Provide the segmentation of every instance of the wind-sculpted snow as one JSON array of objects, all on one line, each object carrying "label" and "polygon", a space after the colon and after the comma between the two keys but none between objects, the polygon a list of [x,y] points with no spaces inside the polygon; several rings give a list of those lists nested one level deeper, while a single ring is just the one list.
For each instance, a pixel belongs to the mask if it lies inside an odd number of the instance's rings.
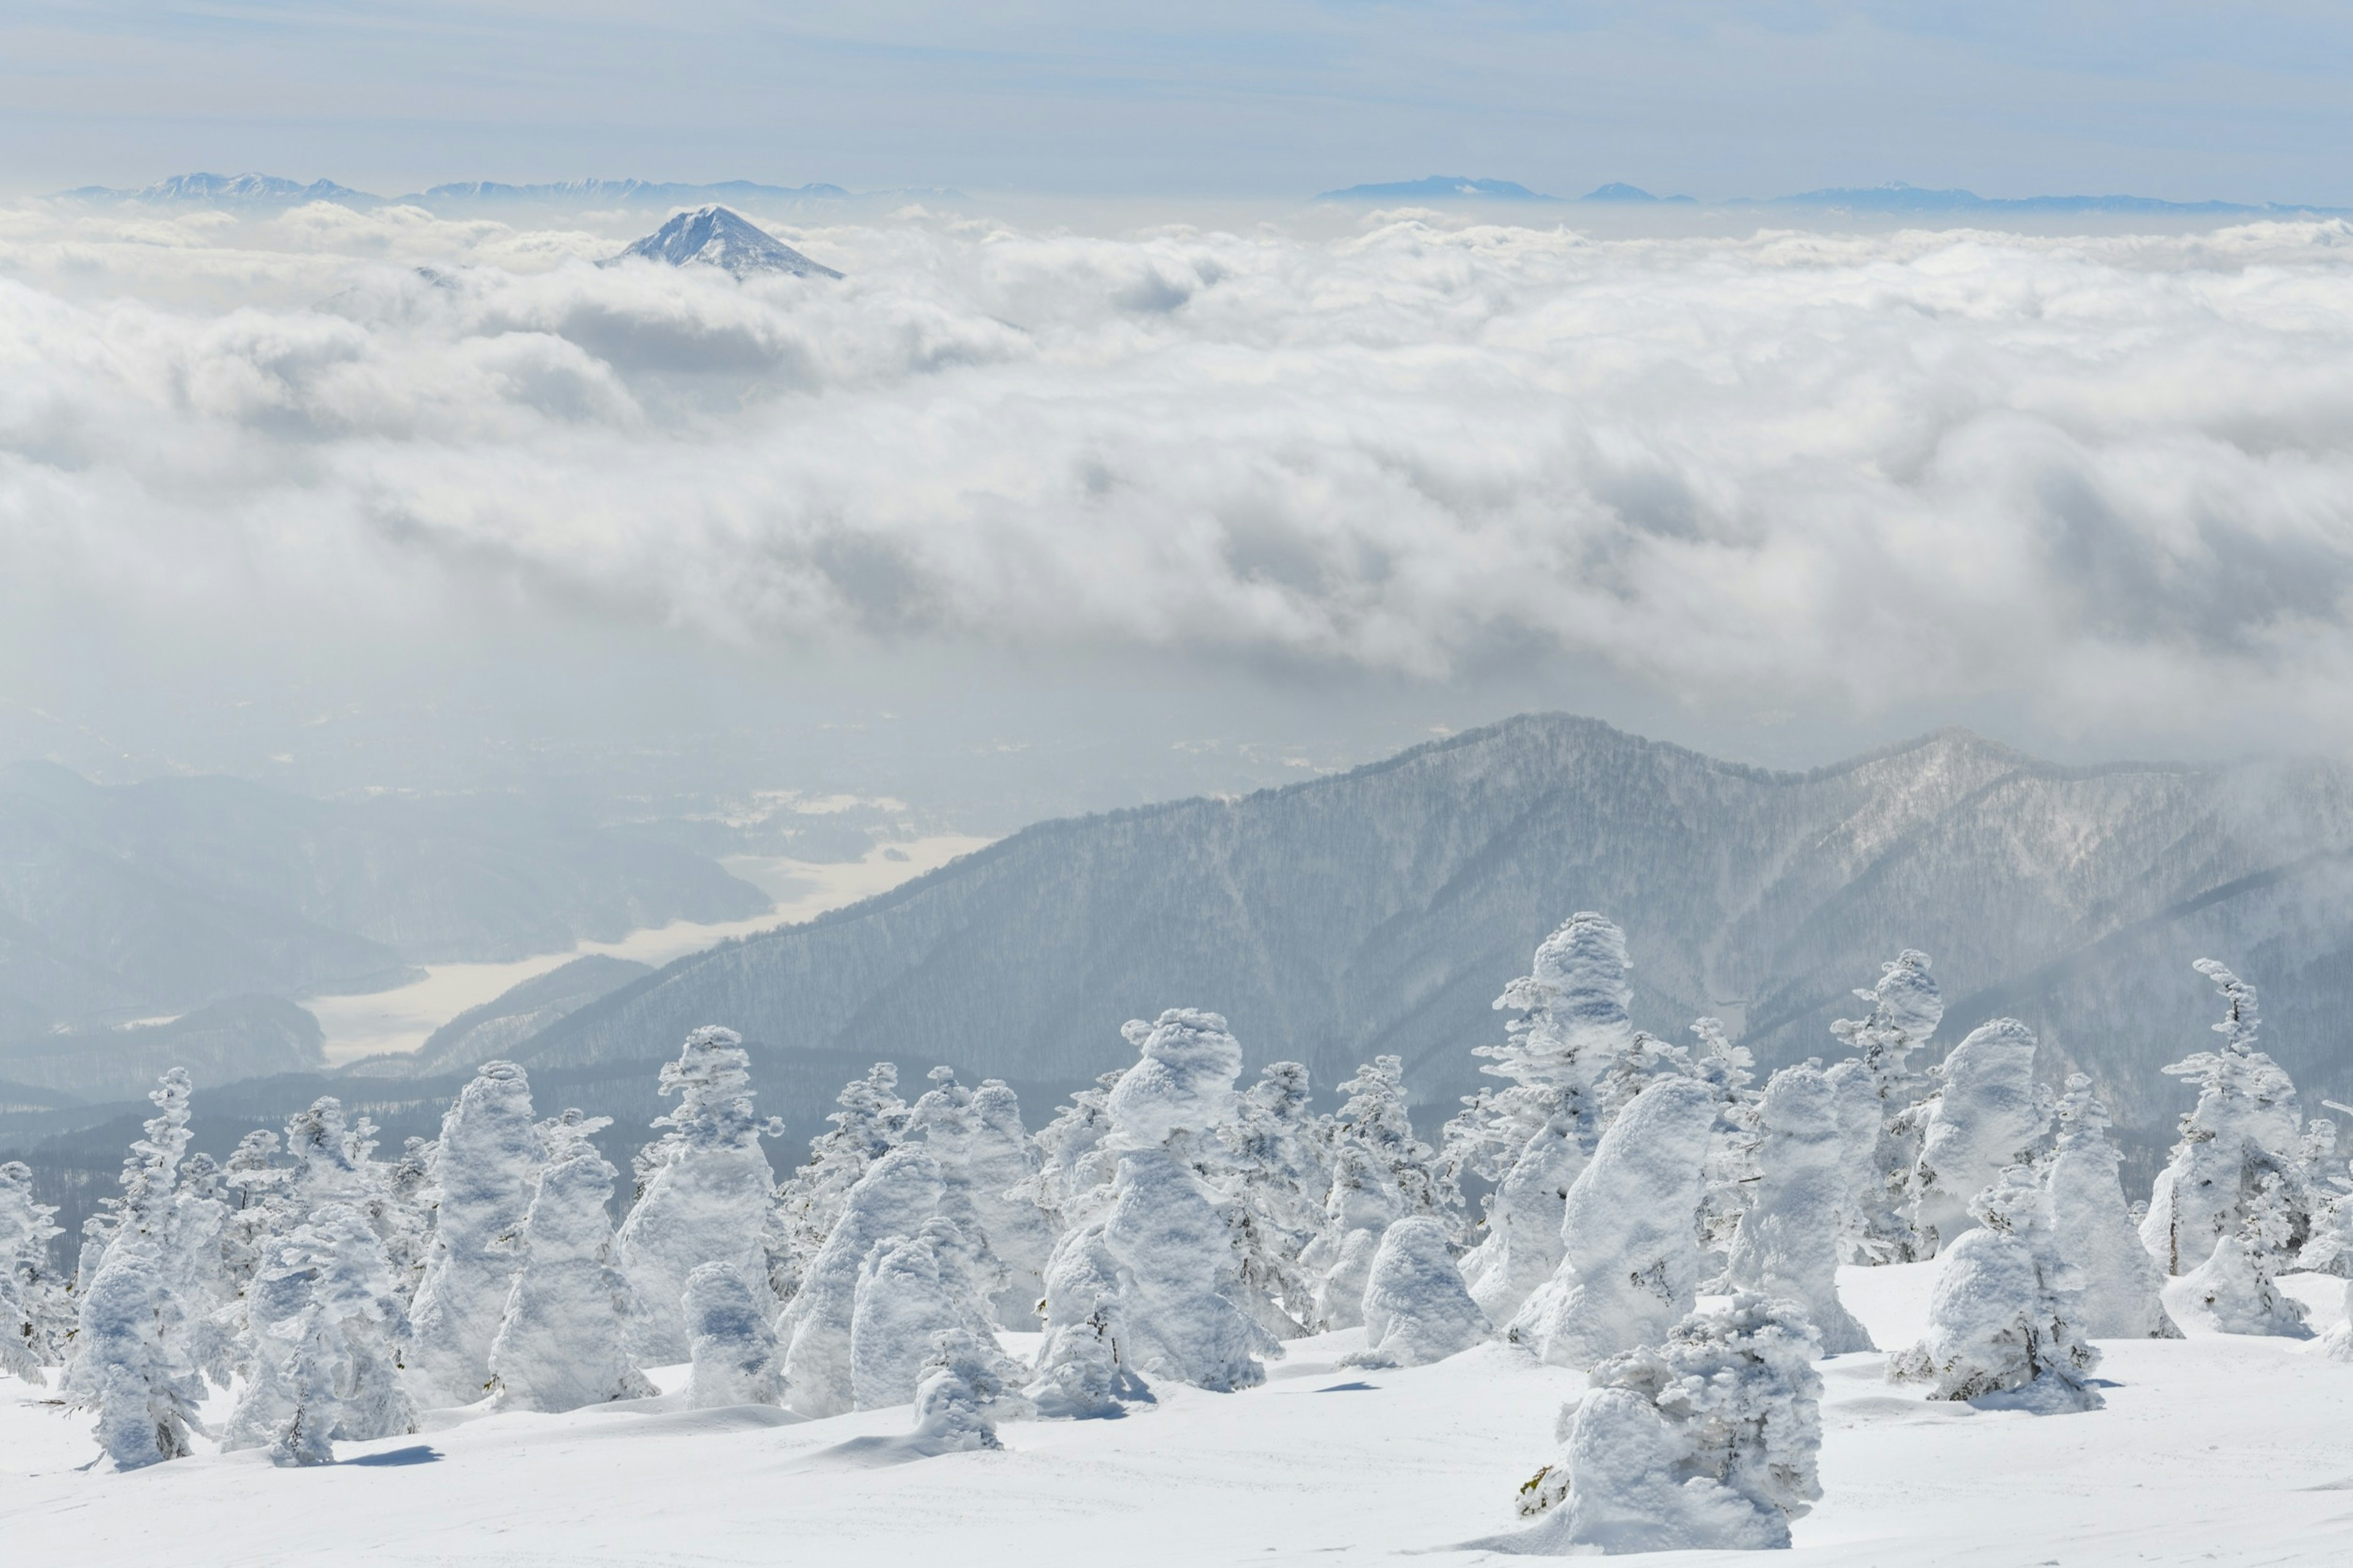
[{"label": "wind-sculpted snow", "polygon": [[2353,230],[2338,220],[2262,222],[2196,235],[2053,238],[1972,231],[1630,239],[1388,212],[1344,237],[1169,227],[1106,237],[934,217],[786,232],[842,283],[590,265],[622,236],[311,204],[272,216],[43,205],[0,212],[0,513],[16,576],[125,612],[252,597],[396,621],[467,580],[748,639],[941,633],[1025,646],[1097,645],[1279,655],[1427,675],[1513,645],[1556,648],[1686,697],[1880,710],[2014,694],[2050,718],[2187,733],[2222,693],[2284,734],[2353,732],[2336,689],[2353,660],[2353,457],[2337,437],[2353,395]]}]

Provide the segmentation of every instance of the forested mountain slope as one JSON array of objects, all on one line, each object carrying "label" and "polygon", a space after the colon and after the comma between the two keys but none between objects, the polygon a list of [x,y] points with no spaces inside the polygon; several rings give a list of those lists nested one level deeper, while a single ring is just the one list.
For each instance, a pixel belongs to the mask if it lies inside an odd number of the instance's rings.
[{"label": "forested mountain slope", "polygon": [[2156,1066],[2207,1045],[2211,1006],[2190,961],[2216,955],[2263,986],[2270,1048],[2311,1092],[2352,1089],[2353,780],[2327,764],[2047,766],[1963,731],[1946,731],[1810,774],[1778,773],[1726,763],[1572,717],[1536,714],[1431,744],[1346,774],[1235,800],[1198,800],[1037,826],[884,897],[807,924],[691,956],[557,1022],[518,1049],[523,1060],[553,1066],[661,1057],[694,1025],[722,1022],[770,1050],[826,1049],[1038,1081],[1079,1082],[1128,1058],[1118,1024],[1181,1003],[1224,1011],[1254,1058],[1301,1058],[1326,1086],[1365,1057],[1395,1051],[1424,1101],[1444,1100],[1476,1084],[1470,1047],[1501,1035],[1490,1004],[1546,931],[1580,908],[1613,913],[1630,937],[1638,1023],[1675,1037],[1704,1011],[1745,1016],[1746,1040],[1767,1066],[1830,1050],[1827,1025],[1899,947],[1926,948],[1949,1000],[1948,1037],[1997,1010],[2020,1016],[2099,1079],[2126,1125],[2159,1137],[2176,1110]]}]

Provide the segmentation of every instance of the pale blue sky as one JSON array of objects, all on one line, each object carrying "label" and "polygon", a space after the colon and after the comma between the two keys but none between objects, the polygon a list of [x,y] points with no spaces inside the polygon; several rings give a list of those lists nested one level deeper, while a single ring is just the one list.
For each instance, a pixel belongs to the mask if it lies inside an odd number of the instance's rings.
[{"label": "pale blue sky", "polygon": [[0,183],[21,191],[250,167],[390,191],[445,179],[638,175],[1065,192],[1288,196],[1344,184],[1442,173],[1497,176],[1569,195],[1612,178],[1712,198],[1903,179],[2002,195],[2120,191],[2172,197],[2353,203],[2353,6],[2312,3],[1816,4],[1812,3],[1417,4],[1408,0],[1199,0],[1187,6],[1044,0],[980,5],[902,0],[779,5],[746,0],[217,1],[0,0]]}]

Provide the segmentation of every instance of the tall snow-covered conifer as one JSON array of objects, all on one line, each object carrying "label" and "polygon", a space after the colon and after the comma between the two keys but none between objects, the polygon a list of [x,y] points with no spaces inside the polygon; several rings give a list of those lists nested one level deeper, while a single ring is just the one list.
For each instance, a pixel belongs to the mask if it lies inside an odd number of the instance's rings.
[{"label": "tall snow-covered conifer", "polygon": [[484,1062],[443,1118],[433,1174],[439,1198],[426,1269],[412,1310],[413,1342],[408,1361],[422,1393],[434,1404],[465,1405],[481,1397],[489,1383],[489,1349],[499,1330],[521,1261],[521,1237],[543,1151],[523,1068],[508,1061]]},{"label": "tall snow-covered conifer", "polygon": [[2179,1338],[2181,1331],[2168,1314],[2159,1295],[2165,1277],[2137,1235],[2121,1187],[2122,1152],[2108,1136],[2109,1118],[2084,1074],[2071,1075],[2060,1104],[2057,1144],[2044,1174],[2049,1195],[2052,1245],[2058,1257],[2073,1263],[2081,1272],[2080,1330],[2088,1338]]},{"label": "tall snow-covered conifer", "polygon": [[754,1288],[767,1289],[768,1261],[763,1239],[776,1179],[759,1140],[781,1132],[781,1123],[754,1116],[748,1066],[740,1036],[726,1027],[703,1026],[689,1034],[678,1060],[662,1067],[659,1092],[679,1097],[677,1108],[652,1124],[669,1131],[640,1157],[647,1168],[641,1193],[618,1234],[618,1258],[637,1296],[635,1352],[646,1365],[679,1362],[690,1355],[681,1300],[687,1277],[702,1262],[727,1261]]},{"label": "tall snow-covered conifer", "polygon": [[1913,1184],[1912,1226],[1924,1254],[1935,1253],[1977,1222],[1971,1205],[1976,1197],[2010,1165],[2031,1155],[2047,1130],[2051,1108],[2032,1072],[2038,1041],[2018,1020],[2002,1018],[1979,1026],[1956,1047],[1937,1070],[1938,1087],[1926,1105]]},{"label": "tall snow-covered conifer", "polygon": [[841,1214],[778,1321],[779,1337],[786,1342],[785,1370],[787,1403],[797,1412],[815,1418],[840,1415],[856,1407],[853,1337],[859,1282],[868,1256],[891,1238],[914,1237],[939,1213],[946,1188],[939,1163],[929,1149],[917,1142],[895,1147],[872,1163],[846,1195]]},{"label": "tall snow-covered conifer", "polygon": [[[629,1280],[615,1264],[616,1245],[608,1208],[617,1173],[589,1140],[610,1121],[570,1110],[539,1127],[545,1153],[521,1233],[522,1263],[488,1359],[498,1408],[556,1412],[654,1394],[632,1353],[635,1298]],[[755,1242],[759,1208],[748,1211]]]},{"label": "tall snow-covered conifer", "polygon": [[1698,1220],[1704,1193],[1703,1172],[1717,1106],[1707,1088],[1687,1077],[1660,1079],[1636,1097],[1612,1124],[1565,1200],[1563,1262],[1552,1279],[1532,1295],[1510,1325],[1509,1336],[1553,1364],[1588,1367],[1637,1346],[1658,1342],[1694,1306],[1700,1263]]},{"label": "tall snow-covered conifer", "polygon": [[[2256,1047],[2260,1020],[2256,991],[2221,963],[2206,958],[2194,966],[2223,994],[2226,1016],[2212,1028],[2224,1037],[2220,1050],[2194,1054],[2163,1069],[2169,1075],[2196,1080],[2200,1091],[2197,1105],[2181,1118],[2179,1141],[2156,1180],[2141,1233],[2144,1243],[2170,1275],[2189,1273],[2207,1259],[2220,1238],[2248,1231],[2254,1199],[2267,1175],[2287,1183],[2302,1141],[2296,1093],[2289,1076]],[[2300,1247],[2310,1218],[2290,1205],[2283,1247]],[[2267,1268],[2286,1268],[2283,1258],[2264,1260]]]},{"label": "tall snow-covered conifer", "polygon": [[45,1368],[57,1361],[59,1344],[71,1320],[61,1281],[55,1278],[47,1260],[47,1242],[61,1232],[52,1222],[56,1208],[34,1202],[31,1169],[20,1162],[0,1163],[0,1371],[37,1384]]},{"label": "tall snow-covered conifer", "polygon": [[1482,1072],[1505,1079],[1504,1087],[1482,1090],[1444,1130],[1442,1163],[1447,1171],[1495,1183],[1486,1201],[1484,1235],[1462,1266],[1473,1294],[1493,1319],[1506,1321],[1559,1266],[1559,1222],[1566,1194],[1599,1142],[1604,1121],[1599,1087],[1633,1042],[1625,935],[1607,917],[1588,911],[1576,914],[1537,946],[1530,973],[1512,982],[1493,1007],[1516,1011],[1503,1045],[1476,1047],[1474,1053],[1491,1059]]},{"label": "tall snow-covered conifer", "polygon": [[1853,993],[1872,1006],[1867,1017],[1834,1021],[1831,1030],[1852,1053],[1852,1083],[1835,1079],[1834,1085],[1868,1110],[1857,1117],[1849,1166],[1852,1189],[1845,1204],[1851,1249],[1862,1262],[1909,1261],[1921,1255],[1909,1212],[1909,1191],[1920,1153],[1921,1123],[1910,1111],[1927,1088],[1926,1077],[1912,1065],[1912,1054],[1926,1046],[1941,1022],[1945,1006],[1926,953],[1908,948],[1884,965],[1877,984]]},{"label": "tall snow-covered conifer", "polygon": [[1729,1252],[1725,1279],[1736,1288],[1795,1303],[1813,1324],[1823,1352],[1832,1355],[1875,1349],[1865,1329],[1843,1306],[1837,1290],[1841,1209],[1850,1197],[1836,1089],[1820,1067],[1811,1062],[1777,1071],[1768,1081],[1760,1108],[1761,1140],[1757,1155],[1759,1174],[1753,1202],[1741,1218]]},{"label": "tall snow-covered conifer", "polygon": [[728,1263],[716,1262],[701,1265],[690,1275],[682,1301],[689,1330],[692,1368],[689,1404],[698,1409],[749,1405],[776,1405],[783,1399],[783,1377],[779,1342],[765,1312],[765,1299],[753,1290]]},{"label": "tall snow-covered conifer", "polygon": [[777,1300],[789,1300],[839,1217],[849,1190],[873,1163],[905,1138],[909,1110],[897,1094],[896,1064],[878,1061],[862,1078],[850,1080],[838,1096],[828,1131],[811,1141],[809,1156],[777,1189],[767,1228],[771,1287]]}]

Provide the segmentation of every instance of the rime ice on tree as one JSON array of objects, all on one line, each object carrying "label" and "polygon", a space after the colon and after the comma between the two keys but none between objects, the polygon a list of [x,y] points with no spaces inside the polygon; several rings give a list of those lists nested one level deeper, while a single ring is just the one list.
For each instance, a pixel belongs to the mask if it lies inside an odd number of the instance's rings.
[{"label": "rime ice on tree", "polygon": [[2059,1257],[2074,1264],[2081,1275],[2080,1330],[2088,1338],[2180,1338],[2159,1297],[2165,1276],[2137,1234],[2120,1186],[2121,1152],[2107,1135],[2108,1116],[2085,1075],[2071,1075],[2060,1104],[2058,1142],[2044,1175],[2050,1204],[2052,1243]]},{"label": "rime ice on tree", "polygon": [[2005,1170],[1971,1207],[1980,1227],[1965,1232],[1939,1255],[1926,1335],[1917,1346],[1890,1360],[1890,1378],[1930,1382],[1932,1397],[2052,1414],[2096,1409],[2104,1402],[2087,1381],[2100,1356],[2082,1332],[2081,1273],[2056,1247],[2046,1194],[2034,1170],[2019,1164]]},{"label": "rime ice on tree", "polygon": [[1907,1114],[1926,1087],[1922,1075],[1911,1066],[1911,1055],[1926,1045],[1941,1022],[1945,1006],[1926,953],[1908,948],[1884,965],[1877,984],[1853,994],[1872,1005],[1866,1018],[1835,1020],[1831,1030],[1853,1054],[1852,1083],[1840,1082],[1838,1088],[1852,1094],[1859,1112],[1851,1149],[1848,1236],[1857,1261],[1909,1261],[1921,1254],[1905,1197],[1920,1152],[1921,1126]]},{"label": "rime ice on tree", "polygon": [[1522,1489],[1521,1512],[1545,1515],[1532,1531],[1469,1545],[1532,1555],[1788,1548],[1790,1524],[1819,1499],[1820,1379],[1811,1364],[1818,1350],[1806,1320],[1788,1305],[1744,1292],[1724,1310],[1694,1313],[1676,1325],[1659,1346],[1640,1348],[1605,1362],[1589,1373],[1590,1389],[1566,1421],[1565,1456]]},{"label": "rime ice on tree", "polygon": [[61,1232],[52,1222],[56,1208],[34,1202],[31,1170],[22,1163],[0,1163],[0,1371],[37,1384],[42,1381],[42,1369],[53,1363],[71,1317],[60,1282],[52,1279],[47,1259],[48,1240]]},{"label": "rime ice on tree", "polygon": [[[2197,1104],[2181,1120],[2181,1137],[2156,1180],[2141,1233],[2144,1243],[2170,1274],[2189,1273],[2205,1261],[2221,1237],[2242,1234],[2252,1216],[2249,1201],[2268,1176],[2289,1177],[2299,1148],[2301,1132],[2295,1090],[2286,1073],[2255,1047],[2260,1021],[2255,990],[2217,962],[2203,958],[2194,967],[2214,983],[2226,1000],[2226,1016],[2212,1029],[2224,1037],[2221,1050],[2194,1054],[2163,1069],[2171,1076],[2196,1079],[2200,1089]],[[2290,1208],[2283,1246],[2299,1243],[2306,1216]],[[2281,1258],[2266,1261],[2268,1267],[2285,1267]]]},{"label": "rime ice on tree", "polygon": [[852,1340],[858,1288],[863,1264],[875,1247],[891,1237],[914,1237],[939,1211],[945,1187],[938,1162],[927,1148],[913,1143],[894,1148],[875,1162],[848,1193],[839,1222],[810,1265],[801,1289],[781,1314],[777,1331],[787,1342],[785,1363],[787,1403],[799,1414],[819,1417],[842,1414],[855,1407]]},{"label": "rime ice on tree", "polygon": [[689,1277],[683,1299],[692,1363],[689,1405],[697,1409],[748,1405],[775,1405],[782,1401],[783,1377],[777,1338],[766,1317],[765,1299],[749,1288],[729,1263],[714,1262],[699,1266]]},{"label": "rime ice on tree", "polygon": [[969,1241],[951,1220],[934,1217],[911,1237],[891,1237],[873,1248],[862,1263],[854,1299],[850,1334],[851,1382],[854,1407],[867,1409],[902,1405],[913,1399],[934,1335],[958,1329],[994,1346],[986,1301],[974,1282],[967,1259]]},{"label": "rime ice on tree", "polygon": [[617,1172],[588,1140],[610,1121],[569,1110],[540,1127],[546,1152],[521,1235],[522,1264],[488,1359],[498,1408],[558,1412],[655,1393],[631,1354],[633,1293],[628,1279],[614,1263],[615,1243],[608,1210]]},{"label": "rime ice on tree", "polygon": [[1659,1079],[1637,1097],[1612,1124],[1565,1201],[1563,1262],[1555,1276],[1528,1300],[1509,1327],[1510,1337],[1553,1364],[1588,1366],[1639,1345],[1655,1342],[1693,1308],[1700,1264],[1697,1226],[1703,1194],[1703,1168],[1717,1108],[1707,1087],[1685,1077]]},{"label": "rime ice on tree", "polygon": [[1372,1261],[1361,1305],[1367,1348],[1360,1359],[1367,1365],[1417,1366],[1445,1359],[1485,1341],[1493,1333],[1492,1324],[1466,1289],[1441,1223],[1426,1215],[1401,1219],[1388,1229]]},{"label": "rime ice on tree", "polygon": [[408,1363],[420,1385],[437,1404],[465,1405],[481,1397],[489,1380],[489,1356],[521,1262],[518,1244],[543,1152],[524,1070],[510,1061],[488,1061],[480,1068],[443,1118],[433,1174],[439,1197],[427,1265],[411,1312],[413,1340]]},{"label": "rime ice on tree", "polygon": [[827,1120],[832,1127],[811,1142],[809,1158],[778,1187],[769,1220],[770,1279],[777,1299],[788,1301],[839,1218],[849,1192],[869,1167],[905,1137],[908,1110],[896,1093],[896,1065],[881,1061],[843,1089]]},{"label": "rime ice on tree", "polygon": [[2036,1038],[2021,1022],[2004,1017],[1981,1026],[1957,1046],[1938,1070],[1939,1087],[1926,1104],[1914,1182],[1913,1227],[1925,1252],[1934,1254],[1975,1223],[1971,1201],[2010,1165],[2027,1156],[2042,1137],[2050,1116],[2044,1096],[2033,1080]]},{"label": "rime ice on tree", "polygon": [[1519,1012],[1503,1045],[1478,1047],[1473,1054],[1491,1058],[1483,1072],[1508,1080],[1504,1088],[1482,1090],[1445,1129],[1445,1165],[1497,1184],[1488,1198],[1484,1237],[1464,1261],[1464,1275],[1482,1307],[1499,1322],[1507,1319],[1553,1274],[1559,1262],[1559,1222],[1566,1194],[1602,1135],[1601,1084],[1633,1041],[1624,934],[1607,917],[1588,911],[1576,914],[1537,946],[1530,973],[1513,982],[1493,1005]]},{"label": "rime ice on tree", "polygon": [[1013,1329],[1034,1328],[1044,1268],[1055,1240],[1048,1218],[1024,1189],[1038,1168],[1013,1091],[1000,1080],[989,1079],[975,1091],[957,1083],[951,1069],[942,1067],[932,1071],[933,1089],[918,1100],[910,1116],[910,1136],[921,1139],[939,1161],[944,1182],[943,1214],[956,1224],[974,1259],[974,1271],[997,1322]]},{"label": "rime ice on tree", "polygon": [[649,1365],[674,1362],[689,1354],[681,1303],[686,1277],[703,1261],[727,1261],[748,1281],[765,1287],[767,1275],[763,1233],[776,1182],[759,1139],[780,1131],[780,1123],[754,1116],[746,1054],[735,1031],[707,1026],[689,1034],[678,1060],[662,1067],[659,1092],[679,1097],[679,1105],[652,1124],[670,1131],[639,1157],[647,1169],[640,1196],[618,1233],[619,1261],[638,1296],[637,1352]]},{"label": "rime ice on tree", "polygon": [[1836,1284],[1841,1206],[1849,1199],[1836,1089],[1820,1068],[1810,1063],[1779,1070],[1768,1080],[1760,1109],[1761,1141],[1757,1155],[1759,1176],[1753,1203],[1741,1219],[1729,1255],[1725,1277],[1735,1287],[1796,1302],[1814,1325],[1825,1354],[1873,1350],[1869,1334],[1840,1301]]}]

